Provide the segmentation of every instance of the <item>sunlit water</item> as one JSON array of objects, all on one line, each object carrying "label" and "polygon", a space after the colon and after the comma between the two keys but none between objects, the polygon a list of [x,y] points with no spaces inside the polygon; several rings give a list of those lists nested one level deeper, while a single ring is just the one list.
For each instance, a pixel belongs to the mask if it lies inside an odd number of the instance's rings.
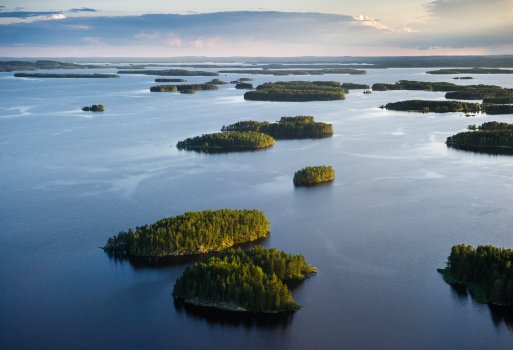
[{"label": "sunlit water", "polygon": [[[377,107],[388,102],[413,98],[442,99],[444,93],[409,91],[376,92],[368,96],[354,89],[344,101],[299,103],[244,102],[243,92],[228,84],[217,91],[198,92],[194,95],[148,92],[155,76],[124,76],[119,79],[21,79],[0,73],[0,217],[2,229],[0,236],[0,347],[7,349],[38,348],[111,348],[336,349],[347,348],[374,349],[511,349],[513,345],[513,321],[447,286],[435,269],[444,266],[452,244],[488,244],[513,248],[513,157],[481,155],[445,148],[444,139],[471,124],[492,120],[513,121],[512,116],[480,116],[468,119],[461,114],[427,115],[386,111]],[[174,282],[187,264],[156,268],[131,266],[128,262],[110,259],[99,247],[117,231],[188,211],[222,207],[262,209],[271,220],[272,234],[263,245],[303,254],[319,271],[293,291],[303,309],[284,322],[250,322],[189,311],[175,306],[171,294]],[[208,155],[178,150],[173,146],[182,138],[219,130],[222,126],[246,119],[271,120],[301,114],[334,124],[335,136],[320,140],[279,141],[272,149],[259,152]],[[337,75],[286,77],[257,76],[254,84],[275,80],[334,80],[359,83],[392,82],[402,79],[448,81],[460,84],[495,84],[513,87],[510,76],[478,76],[472,81],[453,81],[450,76],[426,75],[424,69],[369,70],[366,76]],[[337,178],[333,184],[314,188],[293,188],[292,174],[305,165],[333,165]],[[83,113],[80,107],[100,103],[106,106],[105,113]],[[189,82],[205,82],[212,77],[192,77]],[[233,74],[220,78],[230,81],[242,76]]]}]

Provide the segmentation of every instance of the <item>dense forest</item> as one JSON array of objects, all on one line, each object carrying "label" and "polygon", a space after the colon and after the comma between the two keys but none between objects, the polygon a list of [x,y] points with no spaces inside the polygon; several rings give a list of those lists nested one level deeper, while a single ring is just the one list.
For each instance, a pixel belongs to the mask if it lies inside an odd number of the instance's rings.
[{"label": "dense forest", "polygon": [[186,94],[194,93],[200,90],[217,90],[218,88],[215,84],[206,83],[204,84],[191,84],[169,85],[159,85],[150,87],[150,92],[178,92]]},{"label": "dense forest", "polygon": [[138,227],[134,230],[122,231],[116,236],[109,238],[103,249],[108,252],[117,252],[126,254],[132,257],[157,257],[178,256],[200,254],[227,249],[235,245],[253,241],[265,237],[269,234],[270,224],[263,212],[256,210],[239,210],[221,209],[219,210],[208,210],[200,212],[188,212],[180,215],[159,220],[153,224]]},{"label": "dense forest", "polygon": [[457,285],[464,285],[471,291],[473,296],[480,302],[485,303],[491,303],[500,305],[513,306],[513,250],[488,246],[479,246],[476,248],[466,245],[458,245],[452,247],[450,255],[448,258],[447,268],[437,270],[442,273],[446,282]]},{"label": "dense forest", "polygon": [[36,78],[119,78],[120,76],[116,74],[106,74],[94,73],[90,74],[68,73],[15,73],[13,77]]},{"label": "dense forest", "polygon": [[262,133],[253,131],[237,132],[239,131],[229,131],[203,135],[186,139],[177,143],[177,148],[179,149],[194,150],[206,152],[220,152],[254,150],[262,149],[270,147],[274,145],[275,141],[272,137]]},{"label": "dense forest", "polygon": [[452,83],[442,82],[425,82],[417,81],[401,80],[393,84],[377,83],[372,85],[372,89],[376,91],[402,90],[408,90],[431,91],[455,91],[460,90],[461,87],[457,85]]},{"label": "dense forest", "polygon": [[0,72],[23,71],[32,71],[42,69],[91,69],[112,68],[111,66],[101,65],[86,65],[55,61],[47,60],[38,60],[34,62],[24,61],[0,61]]},{"label": "dense forest", "polygon": [[324,183],[333,181],[335,178],[335,173],[334,169],[330,166],[309,166],[297,171],[294,175],[293,182],[295,186],[311,186]]},{"label": "dense forest", "polygon": [[220,85],[224,85],[229,83],[227,82],[217,78],[215,78],[205,84]]},{"label": "dense forest", "polygon": [[313,116],[297,116],[295,117],[283,117],[277,122],[271,123],[267,122],[247,121],[243,121],[227,126],[223,126],[222,131],[254,131],[263,133],[271,136],[276,139],[292,139],[321,138],[333,136],[333,128],[331,124],[320,122],[316,122]]},{"label": "dense forest", "polygon": [[456,112],[475,113],[481,111],[481,105],[478,103],[469,103],[457,101],[442,101],[420,100],[407,100],[405,101],[390,103],[380,107],[390,110],[399,111],[407,111],[427,113],[439,113]]},{"label": "dense forest", "polygon": [[105,110],[104,106],[102,104],[98,104],[98,105],[87,106],[82,108],[82,111],[101,112],[104,112]]},{"label": "dense forest", "polygon": [[469,126],[470,131],[462,132],[447,138],[446,144],[451,147],[473,150],[489,151],[493,153],[497,151],[513,151],[513,124],[502,123],[498,122],[487,122],[476,128],[474,125]]},{"label": "dense forest", "polygon": [[513,70],[508,69],[490,68],[450,68],[446,69],[441,69],[425,72],[428,74],[513,74]]},{"label": "dense forest", "polygon": [[326,69],[286,69],[282,70],[270,69],[254,69],[224,70],[220,70],[219,73],[245,74],[264,75],[284,76],[289,75],[313,75],[336,74],[342,74],[359,75],[366,74],[365,70],[350,68],[328,68]]},{"label": "dense forest", "polygon": [[458,91],[454,91],[446,93],[445,97],[448,99],[473,100],[483,100],[483,103],[495,103],[500,104],[513,103],[513,89],[502,88],[498,86],[484,85],[472,85]]},{"label": "dense forest", "polygon": [[513,105],[503,104],[505,105],[484,105],[484,109],[486,113],[491,115],[508,114],[513,114]]},{"label": "dense forest", "polygon": [[286,82],[266,83],[258,86],[256,90],[246,92],[244,96],[245,100],[270,101],[295,102],[318,101],[340,100],[345,98],[346,90],[341,87],[340,83],[332,81],[322,82],[291,81],[293,82]]},{"label": "dense forest", "polygon": [[249,90],[254,88],[252,84],[251,83],[239,82],[235,85],[236,90],[237,89],[245,89]]},{"label": "dense forest", "polygon": [[173,292],[174,297],[189,303],[217,308],[258,313],[270,313],[293,312],[299,309],[299,305],[295,302],[286,284],[289,280],[302,280],[316,271],[315,267],[307,264],[303,256],[299,255],[292,255],[273,249],[268,249],[261,247],[256,247],[245,251],[238,249],[226,252],[207,259],[203,262],[195,264],[192,268],[186,268],[181,277],[177,279]]},{"label": "dense forest", "polygon": [[118,74],[138,74],[149,75],[170,76],[218,76],[219,74],[215,72],[201,71],[190,70],[178,69],[168,69],[166,70],[122,70],[118,71]]},{"label": "dense forest", "polygon": [[159,78],[155,79],[155,82],[172,82],[177,83],[182,82],[186,82],[186,80],[185,79],[173,78]]},{"label": "dense forest", "polygon": [[347,90],[356,89],[361,89],[365,90],[370,88],[369,85],[365,84],[349,83],[343,83],[342,82],[341,87]]}]

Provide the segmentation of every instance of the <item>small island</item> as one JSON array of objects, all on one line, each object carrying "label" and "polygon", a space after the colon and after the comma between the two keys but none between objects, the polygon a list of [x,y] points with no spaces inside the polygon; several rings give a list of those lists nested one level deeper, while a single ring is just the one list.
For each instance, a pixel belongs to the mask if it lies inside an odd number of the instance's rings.
[{"label": "small island", "polygon": [[271,147],[275,144],[275,140],[270,136],[259,132],[251,131],[237,132],[239,131],[229,131],[225,132],[213,133],[186,139],[177,143],[177,148],[180,149],[209,153],[227,152],[248,151],[260,150]]},{"label": "small island", "polygon": [[464,244],[453,246],[445,269],[438,269],[447,283],[458,286],[462,286],[470,290],[471,294],[478,302],[510,307],[513,306],[513,270],[512,266],[513,258],[513,250],[509,249],[499,248],[492,246],[479,246],[476,248]]},{"label": "small island", "polygon": [[295,139],[320,138],[331,137],[333,134],[333,128],[331,124],[320,122],[316,122],[313,116],[298,116],[294,117],[282,117],[279,121],[274,123],[253,121],[243,121],[227,126],[223,126],[222,131],[254,131],[263,133],[271,136],[276,139]]},{"label": "small island", "polygon": [[285,82],[267,83],[257,86],[256,90],[247,92],[243,95],[246,100],[261,101],[294,102],[321,101],[344,100],[346,91],[339,82],[331,81],[319,81],[315,82],[299,81],[293,81],[291,82]]},{"label": "small island", "polygon": [[15,73],[13,77],[32,78],[119,78],[120,76],[116,74],[101,74],[97,73],[89,74],[67,73]]},{"label": "small island", "polygon": [[236,89],[244,89],[249,90],[254,88],[252,84],[251,83],[237,82],[235,86]]},{"label": "small island", "polygon": [[227,82],[220,79],[215,78],[205,84],[219,85],[223,85],[228,84]]},{"label": "small island", "polygon": [[294,175],[293,182],[295,186],[312,186],[326,183],[331,182],[335,179],[335,173],[334,169],[330,166],[309,166],[297,171]]},{"label": "small island", "polygon": [[471,80],[475,79],[471,76],[463,76],[461,77],[455,77],[452,79],[457,80]]},{"label": "small island", "polygon": [[169,85],[159,85],[150,87],[150,92],[179,92],[183,94],[192,94],[197,91],[204,90],[217,90],[219,87],[213,84],[207,83],[205,84],[191,84]]},{"label": "small island", "polygon": [[431,113],[443,113],[454,112],[475,113],[481,111],[481,105],[478,103],[469,103],[457,101],[442,101],[420,100],[407,100],[387,104],[380,107],[388,110],[412,112]]},{"label": "small island", "polygon": [[160,82],[173,83],[177,83],[186,82],[186,80],[185,79],[173,78],[159,78],[155,79],[155,82]]},{"label": "small island", "polygon": [[110,253],[118,253],[136,258],[161,258],[203,254],[212,252],[225,250],[234,246],[264,238],[269,234],[270,224],[263,212],[256,210],[241,210],[221,209],[219,210],[207,210],[199,212],[188,212],[180,215],[159,220],[153,224],[138,227],[134,230],[122,231],[116,236],[109,238],[103,250]]},{"label": "small island", "polygon": [[277,314],[297,311],[300,307],[295,301],[286,283],[303,280],[308,276],[316,272],[316,268],[306,263],[303,255],[291,255],[276,249],[268,249],[258,246],[245,251],[238,249],[223,253],[218,256],[211,257],[200,263],[196,263],[192,268],[188,267],[176,281],[173,291],[173,297],[180,301],[198,306],[240,312]]},{"label": "small island", "polygon": [[469,126],[469,131],[462,132],[447,138],[446,144],[450,147],[467,150],[483,152],[495,154],[502,153],[513,154],[513,124],[498,122],[487,122],[478,127],[474,125]]},{"label": "small island", "polygon": [[169,76],[218,76],[219,74],[215,72],[201,71],[190,70],[178,69],[168,69],[166,70],[122,70],[118,71],[118,74],[137,74],[148,75]]},{"label": "small island", "polygon": [[82,111],[101,112],[104,112],[105,109],[103,105],[102,104],[98,104],[98,105],[87,106],[82,108]]},{"label": "small island", "polygon": [[425,72],[428,74],[513,74],[513,69],[488,68],[480,68],[474,67],[476,68],[455,68],[441,69]]}]

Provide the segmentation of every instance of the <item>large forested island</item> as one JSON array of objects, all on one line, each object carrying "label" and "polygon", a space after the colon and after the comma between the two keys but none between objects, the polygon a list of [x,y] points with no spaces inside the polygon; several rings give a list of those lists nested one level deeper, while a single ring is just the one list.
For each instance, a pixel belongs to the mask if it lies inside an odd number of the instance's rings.
[{"label": "large forested island", "polygon": [[256,247],[245,251],[240,249],[229,251],[196,264],[191,268],[187,268],[182,275],[176,282],[173,292],[174,298],[199,306],[236,311],[259,313],[273,313],[294,312],[300,307],[294,300],[285,282],[296,280],[302,280],[316,271],[315,267],[307,264],[303,256],[299,255],[292,255],[273,249],[268,249],[261,247]]},{"label": "large forested island", "polygon": [[441,69],[425,72],[428,74],[513,74],[513,69],[487,68],[479,68],[453,68]]},{"label": "large forested island", "polygon": [[293,179],[294,186],[312,186],[321,184],[331,182],[335,179],[335,173],[334,169],[330,166],[308,166],[296,172]]},{"label": "large forested island", "polygon": [[448,138],[446,144],[451,147],[462,149],[493,153],[513,153],[513,124],[498,122],[487,122],[476,128],[474,125],[469,127],[469,131],[459,133]]},{"label": "large forested island", "polygon": [[271,136],[276,139],[294,139],[321,138],[333,136],[333,128],[331,124],[320,122],[316,122],[313,116],[297,116],[295,117],[282,117],[279,121],[274,123],[253,121],[243,121],[227,126],[223,126],[222,131],[254,131],[263,133]]},{"label": "large forested island", "polygon": [[257,86],[256,90],[246,92],[243,97],[247,100],[268,101],[295,102],[317,101],[344,100],[346,91],[339,82],[331,81],[320,81],[316,82],[298,81],[291,82],[283,82],[267,83]]},{"label": "large forested island", "polygon": [[387,83],[376,83],[372,85],[372,90],[377,91],[401,90],[438,91],[456,91],[460,89],[460,86],[452,83],[442,82],[425,82],[419,81],[401,80],[393,84]]},{"label": "large forested island", "polygon": [[336,74],[340,74],[361,75],[366,74],[365,70],[350,68],[329,68],[325,69],[286,69],[282,70],[270,69],[256,69],[220,70],[219,73],[243,74],[266,75],[282,76],[291,75],[313,75]]},{"label": "large forested island", "polygon": [[70,73],[15,73],[13,77],[36,78],[119,78],[120,76],[116,74],[106,74],[94,73],[90,74]]},{"label": "large forested island", "polygon": [[481,111],[481,105],[478,103],[471,103],[456,101],[442,101],[420,100],[407,100],[387,104],[380,107],[388,110],[430,113],[439,113],[456,112],[475,113]]},{"label": "large forested island", "polygon": [[150,92],[179,92],[183,94],[190,94],[200,90],[217,90],[219,86],[209,83],[203,84],[191,84],[169,85],[159,85],[150,87]]},{"label": "large forested island", "polygon": [[219,74],[215,72],[201,71],[190,70],[178,69],[168,69],[166,70],[122,70],[118,71],[118,74],[139,74],[148,75],[169,76],[218,76]]},{"label": "large forested island", "polygon": [[476,248],[466,245],[458,245],[452,247],[446,268],[437,270],[443,275],[445,281],[450,284],[464,286],[470,290],[475,299],[479,302],[513,307],[513,250],[488,246],[479,246]]},{"label": "large forested island", "polygon": [[256,210],[239,210],[221,209],[212,211],[208,210],[200,212],[189,212],[173,217],[162,219],[152,224],[138,227],[134,230],[122,231],[116,236],[109,238],[103,249],[108,252],[125,254],[130,257],[151,258],[160,258],[202,254],[215,251],[221,251],[242,243],[251,242],[269,235],[270,225],[263,212]]},{"label": "large forested island", "polygon": [[33,71],[41,69],[91,69],[112,68],[111,66],[105,65],[96,65],[94,64],[90,65],[78,64],[48,60],[38,60],[33,62],[25,61],[0,61],[0,72],[23,71]]},{"label": "large forested island", "polygon": [[245,151],[257,150],[270,147],[275,144],[275,140],[270,136],[259,132],[251,131],[237,132],[239,131],[228,131],[209,134],[204,134],[204,135],[186,139],[177,143],[177,148],[180,149],[191,150],[210,153],[222,152]]}]

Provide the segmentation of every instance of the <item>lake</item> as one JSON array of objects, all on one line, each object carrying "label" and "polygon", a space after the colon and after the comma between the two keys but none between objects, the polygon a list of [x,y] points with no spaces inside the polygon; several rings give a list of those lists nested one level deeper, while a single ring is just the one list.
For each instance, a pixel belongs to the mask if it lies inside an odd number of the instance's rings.
[{"label": "lake", "polygon": [[[513,157],[478,154],[446,148],[446,137],[487,120],[512,121],[512,115],[464,117],[461,113],[423,114],[379,110],[384,103],[414,98],[443,99],[443,92],[405,91],[375,92],[367,96],[360,90],[352,90],[343,101],[292,103],[243,101],[243,91],[226,84],[217,91],[202,91],[192,95],[148,92],[156,76],[125,75],[118,79],[35,79],[13,78],[11,73],[0,73],[0,223],[3,228],[0,237],[0,345],[4,349],[48,348],[105,349],[117,348],[325,349],[511,349],[513,345],[513,316],[483,305],[445,283],[435,269],[444,267],[453,244],[489,244],[513,249]],[[98,248],[119,231],[190,211],[221,208],[246,208],[263,210],[271,222],[271,235],[262,245],[302,255],[319,270],[293,290],[294,298],[303,307],[290,318],[275,323],[181,308],[171,298],[173,284],[189,263],[159,267],[137,266],[110,257]],[[280,141],[270,149],[257,152],[206,154],[176,150],[175,143],[187,137],[220,130],[221,126],[248,119],[274,121],[282,116],[311,115],[334,126],[335,135],[328,139]],[[333,80],[358,83],[396,82],[401,79],[454,82],[458,84],[494,84],[513,88],[513,81],[506,75],[474,75],[474,81],[453,81],[452,76],[426,75],[427,69],[369,69],[367,75],[281,76],[256,76],[253,84],[287,80]],[[293,188],[293,173],[306,165],[332,165],[337,173],[335,183],[313,188]],[[100,103],[105,105],[105,113],[82,113],[81,107]],[[207,82],[211,77],[185,77],[190,82]],[[219,78],[230,81],[246,75],[230,74]],[[112,73],[116,70],[90,70],[97,73]],[[58,72],[81,73],[72,69]]]}]

